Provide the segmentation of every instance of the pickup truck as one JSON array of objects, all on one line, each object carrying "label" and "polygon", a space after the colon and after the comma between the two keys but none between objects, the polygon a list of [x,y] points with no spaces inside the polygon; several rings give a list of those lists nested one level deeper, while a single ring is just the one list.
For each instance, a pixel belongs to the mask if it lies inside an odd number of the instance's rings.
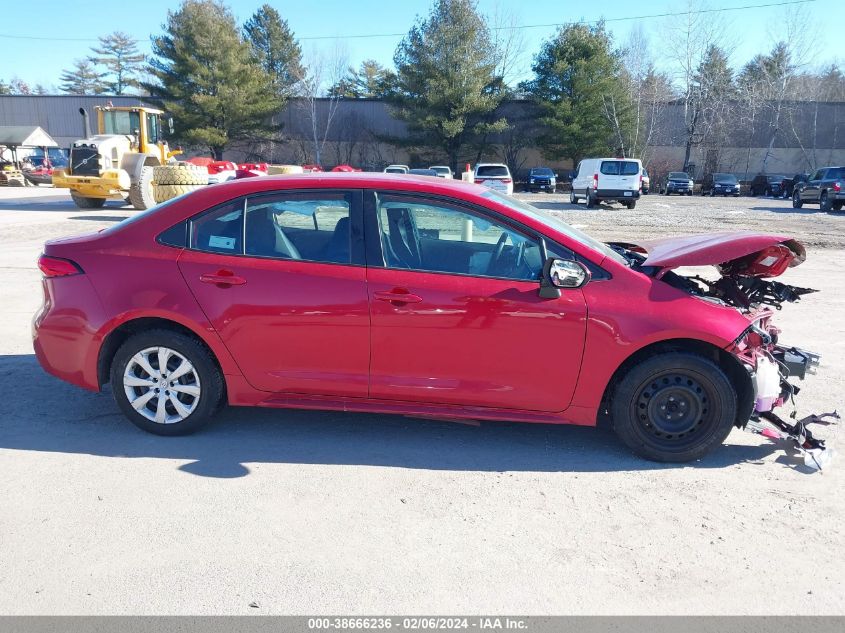
[{"label": "pickup truck", "polygon": [[840,211],[845,203],[845,167],[826,167],[819,169],[805,182],[797,184],[793,192],[792,201],[793,208],[800,208],[806,203],[818,203],[821,211]]}]

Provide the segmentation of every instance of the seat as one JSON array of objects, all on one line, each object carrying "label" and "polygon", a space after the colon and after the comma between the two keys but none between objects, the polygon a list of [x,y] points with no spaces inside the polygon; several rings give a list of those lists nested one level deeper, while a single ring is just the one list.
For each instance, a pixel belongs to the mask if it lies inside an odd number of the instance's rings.
[{"label": "seat", "polygon": [[270,209],[259,209],[248,211],[246,231],[246,254],[264,257],[283,257],[293,259],[301,259],[301,255],[290,240],[270,215]]},{"label": "seat", "polygon": [[349,217],[343,217],[338,220],[329,242],[325,246],[322,258],[325,261],[339,263],[350,263],[350,222]]},{"label": "seat", "polygon": [[385,248],[389,265],[399,267],[414,269],[421,268],[421,256],[419,232],[410,210],[406,208],[389,208],[386,210],[389,231],[388,238],[389,248]]}]

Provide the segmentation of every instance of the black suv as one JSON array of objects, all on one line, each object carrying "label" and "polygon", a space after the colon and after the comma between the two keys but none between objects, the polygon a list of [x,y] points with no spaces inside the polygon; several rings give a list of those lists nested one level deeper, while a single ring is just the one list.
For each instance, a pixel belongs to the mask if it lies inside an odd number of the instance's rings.
[{"label": "black suv", "polygon": [[725,196],[732,195],[736,197],[740,196],[740,185],[736,176],[726,173],[713,173],[704,176],[701,187],[701,195],[708,195],[712,196],[719,195]]},{"label": "black suv", "polygon": [[792,197],[792,206],[799,209],[806,203],[818,203],[822,211],[828,212],[832,210],[837,211],[841,210],[845,201],[845,167],[827,167],[817,170],[806,182],[797,184]]},{"label": "black suv", "polygon": [[752,181],[750,185],[750,196],[765,196],[780,197],[782,194],[782,183],[785,177],[783,174],[758,174]]},{"label": "black suv", "polygon": [[529,170],[528,176],[525,185],[525,191],[531,192],[542,191],[546,191],[550,193],[554,193],[556,188],[556,182],[557,174],[551,169],[547,167],[534,167]]},{"label": "black suv", "polygon": [[693,191],[693,181],[687,172],[670,172],[667,177],[667,181],[663,190],[664,195],[668,195],[675,193],[682,195],[692,195]]}]

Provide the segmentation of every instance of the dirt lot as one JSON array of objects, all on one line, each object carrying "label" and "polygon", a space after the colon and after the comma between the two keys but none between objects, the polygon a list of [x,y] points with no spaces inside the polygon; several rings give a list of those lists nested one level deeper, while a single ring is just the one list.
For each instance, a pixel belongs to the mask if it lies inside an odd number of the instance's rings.
[{"label": "dirt lot", "polygon": [[[221,613],[314,613],[845,614],[845,463],[822,475],[805,473],[796,460],[759,436],[735,430],[721,449],[696,465],[662,466],[632,457],[611,435],[594,429],[505,424],[461,425],[383,416],[231,409],[199,436],[166,439],[143,434],[122,418],[108,393],[90,394],[45,376],[32,355],[28,322],[40,302],[39,276],[34,264],[44,238],[99,229],[133,212],[116,206],[92,212],[73,208],[65,194],[49,190],[0,189],[0,391],[0,614]],[[792,233],[810,246],[808,262],[787,274],[786,281],[822,290],[777,315],[787,341],[824,353],[819,375],[807,381],[799,399],[800,414],[842,407],[845,382],[845,215],[827,215],[810,208],[795,212],[785,200],[645,197],[635,209],[571,207],[563,196],[524,196],[602,238],[629,239],[673,233],[745,228]],[[842,439],[841,426],[821,430],[823,437]]]}]

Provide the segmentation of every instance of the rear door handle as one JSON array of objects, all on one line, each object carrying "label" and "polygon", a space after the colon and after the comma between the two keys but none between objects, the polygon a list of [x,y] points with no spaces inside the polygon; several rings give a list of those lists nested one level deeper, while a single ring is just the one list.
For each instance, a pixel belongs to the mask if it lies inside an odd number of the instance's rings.
[{"label": "rear door handle", "polygon": [[377,300],[395,303],[418,303],[424,300],[420,296],[413,294],[406,290],[402,289],[395,289],[391,291],[378,291],[374,292],[374,296]]},{"label": "rear door handle", "polygon": [[236,275],[230,271],[226,270],[220,270],[216,273],[207,273],[200,275],[200,282],[212,284],[224,287],[235,285],[242,285],[246,284],[246,279]]}]

